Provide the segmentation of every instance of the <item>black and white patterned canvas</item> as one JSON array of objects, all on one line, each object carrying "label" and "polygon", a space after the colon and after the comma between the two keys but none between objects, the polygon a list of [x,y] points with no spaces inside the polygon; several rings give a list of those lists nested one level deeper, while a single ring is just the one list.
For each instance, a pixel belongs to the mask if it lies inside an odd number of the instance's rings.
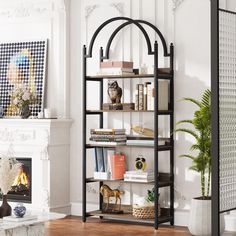
[{"label": "black and white patterned canvas", "polygon": [[41,41],[28,41],[22,42],[0,43],[0,103],[3,108],[4,116],[17,116],[16,112],[11,107],[11,101],[10,92],[14,91],[14,87],[21,85],[26,87],[36,92],[37,98],[37,102],[30,106],[32,116],[37,116],[39,112],[43,110],[44,97],[45,75],[46,64],[47,44],[47,40],[43,40]]}]

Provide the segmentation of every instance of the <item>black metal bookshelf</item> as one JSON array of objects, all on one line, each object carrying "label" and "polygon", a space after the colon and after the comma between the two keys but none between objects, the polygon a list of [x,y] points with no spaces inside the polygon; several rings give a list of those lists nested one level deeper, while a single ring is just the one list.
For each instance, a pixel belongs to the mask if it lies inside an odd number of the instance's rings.
[{"label": "black metal bookshelf", "polygon": [[[174,226],[174,141],[173,137],[174,107],[174,72],[173,67],[174,47],[171,43],[168,51],[166,41],[158,28],[149,22],[142,20],[135,20],[125,17],[116,17],[108,20],[98,27],[98,28],[93,35],[87,51],[86,45],[83,48],[83,133],[83,149],[82,182],[83,180],[82,189],[83,196],[82,219],[84,223],[88,217],[97,216],[102,219],[106,219],[128,223],[145,224],[153,225],[155,229],[158,229],[158,225],[164,223],[169,223]],[[99,210],[90,212],[87,212],[86,205],[87,201],[86,192],[86,185],[97,181],[100,186],[106,181],[92,178],[88,178],[86,173],[87,161],[86,150],[89,149],[99,147],[110,148],[110,145],[102,145],[90,144],[86,143],[87,115],[99,115],[99,127],[103,129],[103,114],[106,112],[142,112],[153,113],[154,119],[154,145],[121,145],[125,148],[150,148],[154,149],[154,176],[155,181],[146,183],[141,183],[129,181],[126,183],[133,184],[152,184],[155,188],[155,214],[154,219],[145,220],[136,218],[132,216],[132,212],[126,212],[123,214],[118,215],[102,213],[103,199],[100,194],[100,199]],[[111,35],[108,41],[105,52],[101,46],[100,51],[100,63],[105,59],[109,59],[109,52],[112,41],[117,33],[126,26],[133,24],[137,26],[143,34],[147,43],[148,55],[152,55],[154,59],[154,74],[121,75],[103,75],[87,76],[87,59],[92,57],[94,43],[101,30],[107,25],[115,21],[126,21],[119,26],[118,26]],[[140,78],[154,78],[154,84],[155,95],[154,104],[154,111],[142,111],[130,110],[126,111],[122,110],[116,111],[110,111],[102,110],[103,98],[103,83],[104,79],[130,79],[134,80]],[[87,83],[92,81],[96,81],[99,82],[100,98],[100,110],[87,110],[87,103],[86,98],[87,94]],[[146,31],[142,25],[146,25],[154,30],[160,39],[163,48],[164,56],[169,58],[170,68],[158,68],[158,45],[156,40],[152,48],[150,39]],[[165,111],[158,110],[158,80],[168,80],[170,88],[170,99],[169,110]],[[169,116],[170,128],[170,136],[166,145],[158,145],[158,116],[165,115]],[[158,152],[163,151],[169,152],[170,162],[170,173],[168,173],[168,178],[161,179],[161,173],[159,173],[159,166],[158,162],[159,158]],[[159,189],[164,187],[169,188],[170,192],[170,204],[169,208],[163,208],[161,216],[158,216],[158,197]],[[127,181],[121,180],[107,180],[110,181],[119,181],[124,183]],[[112,146],[114,148],[121,146]]]}]

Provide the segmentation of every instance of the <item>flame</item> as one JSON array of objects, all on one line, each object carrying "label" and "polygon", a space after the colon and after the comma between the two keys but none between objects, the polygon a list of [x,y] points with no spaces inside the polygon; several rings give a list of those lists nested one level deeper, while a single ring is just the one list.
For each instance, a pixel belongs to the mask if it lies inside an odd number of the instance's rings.
[{"label": "flame", "polygon": [[18,176],[17,176],[14,182],[13,186],[19,186],[21,184],[26,186],[27,188],[29,184],[29,180],[28,177],[26,173],[23,169],[22,167]]}]

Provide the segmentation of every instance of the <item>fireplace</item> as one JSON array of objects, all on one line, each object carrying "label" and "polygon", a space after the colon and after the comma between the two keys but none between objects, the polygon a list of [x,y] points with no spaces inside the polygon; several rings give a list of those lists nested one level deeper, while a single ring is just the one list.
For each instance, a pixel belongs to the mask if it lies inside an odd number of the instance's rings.
[{"label": "fireplace", "polygon": [[[18,202],[23,202],[28,209],[34,211],[45,211],[62,212],[67,214],[71,214],[70,193],[69,185],[70,186],[69,170],[70,130],[71,120],[65,119],[0,119],[0,153],[6,153],[8,147],[12,146],[12,156],[18,159],[18,161],[24,164],[24,172],[26,172],[29,183],[27,184],[27,188],[19,189],[23,191],[14,191],[14,185],[12,190],[8,195],[8,201],[13,208],[15,204],[13,201]],[[21,179],[25,180],[25,174]]]},{"label": "fireplace", "polygon": [[8,200],[10,201],[27,203],[31,203],[32,199],[31,200],[32,194],[32,159],[30,158],[16,158],[16,160],[23,164],[22,165],[21,170],[19,174],[16,178],[13,185],[11,190],[8,193]]}]

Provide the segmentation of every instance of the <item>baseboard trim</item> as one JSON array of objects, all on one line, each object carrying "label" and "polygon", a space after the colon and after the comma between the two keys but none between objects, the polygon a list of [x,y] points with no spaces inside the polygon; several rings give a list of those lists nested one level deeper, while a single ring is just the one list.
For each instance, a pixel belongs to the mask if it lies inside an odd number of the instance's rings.
[{"label": "baseboard trim", "polygon": [[68,215],[72,214],[71,213],[71,204],[66,204],[68,205],[58,205],[49,207],[49,211],[52,212],[62,213]]},{"label": "baseboard trim", "polygon": [[[187,226],[188,224],[189,215],[189,211],[187,210],[175,210],[175,225],[178,226]],[[81,216],[82,214],[82,203],[78,202],[71,202],[71,215],[77,216]],[[97,210],[99,204],[89,203],[87,205],[87,211],[90,211]]]}]

